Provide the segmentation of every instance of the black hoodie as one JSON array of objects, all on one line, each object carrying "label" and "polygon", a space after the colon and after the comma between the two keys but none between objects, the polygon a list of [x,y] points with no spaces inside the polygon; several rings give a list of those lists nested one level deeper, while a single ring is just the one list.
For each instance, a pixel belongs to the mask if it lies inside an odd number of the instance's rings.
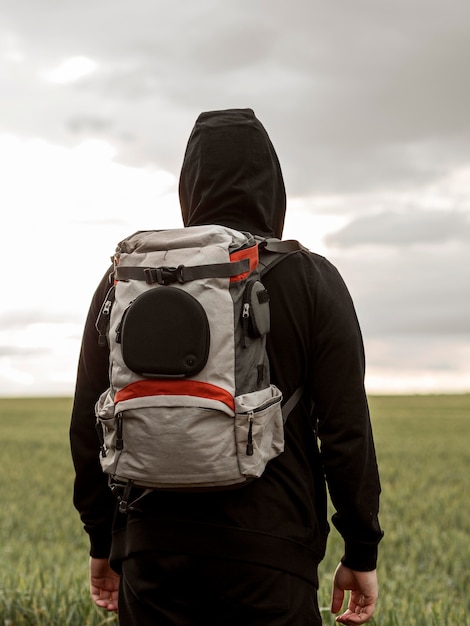
[{"label": "black hoodie", "polygon": [[[271,324],[268,347],[272,381],[288,396],[298,387],[303,385],[304,395],[286,423],[286,451],[268,464],[264,475],[244,488],[216,493],[191,494],[156,492],[142,500],[142,511],[115,518],[111,555],[113,566],[119,569],[119,561],[132,552],[149,549],[190,553],[264,564],[290,572],[316,583],[317,566],[324,554],[328,532],[326,509],[326,483],[336,510],[332,520],[346,542],[343,563],[356,570],[370,570],[376,567],[377,547],[382,535],[378,520],[380,486],[364,385],[364,354],[361,334],[349,293],[337,270],[322,256],[304,251],[291,255],[269,272],[264,281],[270,294]],[[281,237],[286,203],[282,175],[277,156],[265,130],[250,109],[201,113],[189,139],[180,177],[180,200],[185,226],[215,223],[262,235]],[[109,556],[114,505],[98,462],[98,444],[94,430],[94,402],[108,384],[107,354],[97,346],[94,322],[107,287],[105,278],[95,293],[85,328],[80,358],[71,428],[71,443],[76,472],[74,501],[91,539],[91,555],[101,557]]]},{"label": "black hoodie", "polygon": [[183,221],[186,226],[217,224],[263,236],[282,238],[286,203],[285,188],[278,158],[266,131],[251,109],[237,110],[202,113],[198,118],[189,139],[182,167],[179,189]]}]

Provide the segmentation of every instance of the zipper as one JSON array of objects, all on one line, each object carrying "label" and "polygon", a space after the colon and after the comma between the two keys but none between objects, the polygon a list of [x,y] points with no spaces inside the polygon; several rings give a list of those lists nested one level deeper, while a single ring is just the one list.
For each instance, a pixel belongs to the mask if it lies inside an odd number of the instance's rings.
[{"label": "zipper", "polygon": [[248,335],[248,331],[250,312],[250,305],[248,301],[243,304],[242,317],[243,340],[243,347],[246,348],[248,347],[248,340],[247,342]]},{"label": "zipper", "polygon": [[264,403],[260,406],[245,412],[246,416],[247,416],[248,426],[246,453],[247,456],[252,456],[254,452],[253,439],[253,425],[255,414],[260,412],[270,407],[275,404],[279,401],[279,397],[273,397]]},{"label": "zipper", "polygon": [[115,339],[116,343],[120,344],[121,342],[121,336],[122,318],[121,320],[118,324],[115,331]]},{"label": "zipper", "polygon": [[126,317],[131,306],[135,300],[131,300],[124,311],[120,320],[116,327],[115,333],[115,337],[116,343],[121,343],[122,328]]},{"label": "zipper", "polygon": [[99,346],[103,347],[107,345],[107,339],[106,335],[107,329],[109,325],[111,309],[115,298],[115,289],[114,284],[108,291],[102,306],[95,324],[96,329],[99,335],[98,340]]},{"label": "zipper", "polygon": [[123,448],[123,421],[122,412],[119,412],[116,417],[117,424],[116,429],[116,450],[122,450]]},{"label": "zipper", "polygon": [[242,312],[242,319],[243,341],[243,347],[246,348],[248,347],[249,326],[251,306],[251,296],[253,288],[256,282],[255,280],[250,280],[247,284],[245,288],[243,299]]},{"label": "zipper", "polygon": [[247,456],[253,456],[253,440],[252,435],[254,415],[254,411],[250,411],[248,414],[248,423],[249,425],[247,438],[246,455]]},{"label": "zipper", "polygon": [[103,427],[99,419],[96,419],[95,424],[95,428],[98,436],[100,451],[100,453],[103,458],[107,456],[107,452],[108,450],[104,440]]},{"label": "zipper", "polygon": [[257,407],[252,411],[255,413],[260,412],[267,408],[268,408],[275,404],[279,402],[279,396],[275,396],[267,400],[261,406]]}]

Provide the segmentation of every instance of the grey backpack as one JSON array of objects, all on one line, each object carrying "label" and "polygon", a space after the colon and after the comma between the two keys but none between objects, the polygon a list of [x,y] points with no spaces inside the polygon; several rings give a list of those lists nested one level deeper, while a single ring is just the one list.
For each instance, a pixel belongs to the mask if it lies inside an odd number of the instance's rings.
[{"label": "grey backpack", "polygon": [[156,489],[191,490],[223,489],[248,482],[262,474],[268,461],[284,451],[284,419],[301,395],[299,389],[281,411],[282,392],[270,382],[265,339],[270,329],[269,296],[262,282],[262,275],[286,255],[301,249],[299,242],[264,239],[221,226],[196,226],[179,229],[137,232],[118,244],[114,258],[113,284],[108,293],[96,323],[101,343],[108,343],[110,352],[109,369],[110,387],[96,403],[97,429],[101,446],[100,461],[113,489],[120,493],[121,511],[129,510],[130,491],[135,486],[147,491]]}]

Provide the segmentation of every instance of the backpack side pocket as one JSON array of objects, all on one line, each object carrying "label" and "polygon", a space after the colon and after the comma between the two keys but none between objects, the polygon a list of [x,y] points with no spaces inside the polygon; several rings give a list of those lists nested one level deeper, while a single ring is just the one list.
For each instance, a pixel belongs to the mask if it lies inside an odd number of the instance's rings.
[{"label": "backpack side pocket", "polygon": [[284,451],[284,428],[281,407],[282,395],[279,389],[274,385],[270,385],[268,388],[235,398],[235,433],[239,466],[241,474],[248,478],[252,478],[261,476],[269,460],[273,459]]},{"label": "backpack side pocket", "polygon": [[100,396],[95,408],[96,422],[96,428],[100,445],[100,461],[103,471],[109,474],[115,474],[122,448],[122,415],[119,413],[115,415],[115,408],[109,389]]},{"label": "backpack side pocket", "polygon": [[263,284],[258,280],[250,280],[246,285],[243,299],[242,322],[244,329],[244,334],[256,338],[262,337],[268,334],[270,330],[270,318],[269,295]]}]

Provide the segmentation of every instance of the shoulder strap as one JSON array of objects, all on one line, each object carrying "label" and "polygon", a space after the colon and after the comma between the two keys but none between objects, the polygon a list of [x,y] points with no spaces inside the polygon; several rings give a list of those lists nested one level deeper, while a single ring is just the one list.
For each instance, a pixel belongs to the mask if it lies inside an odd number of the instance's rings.
[{"label": "shoulder strap", "polygon": [[305,247],[296,240],[280,240],[276,238],[267,238],[261,240],[259,244],[259,252],[261,271],[261,276],[263,276],[276,265],[284,259],[294,253],[302,251],[309,251]]},{"label": "shoulder strap", "polygon": [[276,238],[268,238],[264,239],[265,243],[262,247],[269,252],[276,252],[280,253],[295,252],[301,250],[306,250],[306,248],[296,240],[280,240]]},{"label": "shoulder strap", "polygon": [[290,414],[296,406],[300,400],[303,394],[304,388],[303,386],[299,386],[287,400],[284,404],[282,408],[282,413],[283,423],[285,424]]},{"label": "shoulder strap", "polygon": [[[296,240],[281,240],[274,238],[269,238],[261,241],[259,245],[261,276],[262,277],[280,262],[289,256],[300,251],[308,252],[308,249],[301,244]],[[282,417],[285,424],[289,416],[300,400],[304,391],[304,386],[299,386],[286,401],[282,408]]]}]

